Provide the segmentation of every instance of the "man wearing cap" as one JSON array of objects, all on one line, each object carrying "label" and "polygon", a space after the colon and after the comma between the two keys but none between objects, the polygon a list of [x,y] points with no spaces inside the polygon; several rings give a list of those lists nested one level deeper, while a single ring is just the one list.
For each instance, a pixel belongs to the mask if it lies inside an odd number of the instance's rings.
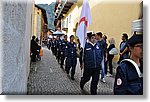
[{"label": "man wearing cap", "polygon": [[89,42],[89,38],[92,34],[92,32],[88,32],[87,35],[86,43],[87,42]]},{"label": "man wearing cap", "polygon": [[100,67],[102,59],[102,52],[100,46],[99,46],[97,42],[96,44],[95,34],[92,34],[88,36],[89,41],[87,42],[86,42],[84,50],[83,64],[82,67],[84,64],[84,68],[83,77],[81,77],[80,86],[81,90],[83,90],[84,86],[90,79],[92,76],[91,86],[90,90],[92,95],[96,95],[97,93],[97,87],[99,79],[100,69],[102,67]]},{"label": "man wearing cap", "polygon": [[61,45],[61,41],[60,36],[57,36],[56,45],[57,53],[56,54],[56,58],[59,64],[59,62],[61,54],[60,49]]},{"label": "man wearing cap", "polygon": [[53,37],[51,44],[51,50],[53,55],[56,55],[56,49],[55,51],[56,47],[56,39]]},{"label": "man wearing cap", "polygon": [[77,47],[75,42],[74,41],[74,37],[72,34],[70,37],[70,42],[67,43],[66,50],[67,54],[66,63],[65,69],[67,74],[69,75],[70,70],[71,68],[71,79],[74,80],[75,80],[74,75],[75,75],[75,71],[77,62],[77,51],[76,53],[77,49],[76,47]]},{"label": "man wearing cap", "polygon": [[114,90],[114,94],[117,95],[142,95],[143,93],[143,64],[142,60],[143,56],[143,48],[142,50],[143,44],[143,35],[134,35],[128,40],[127,44],[129,48],[130,52],[130,57],[129,59],[125,59],[121,61],[117,69],[116,78],[115,76]]},{"label": "man wearing cap", "polygon": [[68,43],[67,39],[67,35],[65,35],[63,40],[62,40],[60,48],[61,56],[61,62],[60,67],[63,68],[64,62],[66,55],[67,43]]}]

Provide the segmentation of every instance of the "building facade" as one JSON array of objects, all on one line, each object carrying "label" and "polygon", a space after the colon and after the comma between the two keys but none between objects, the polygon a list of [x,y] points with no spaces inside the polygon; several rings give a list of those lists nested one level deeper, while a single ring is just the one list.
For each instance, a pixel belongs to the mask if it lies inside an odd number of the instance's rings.
[{"label": "building facade", "polygon": [[47,18],[46,11],[42,8],[37,5],[35,5],[34,10],[34,14],[33,27],[34,31],[33,29],[33,35],[34,35],[39,38],[39,39],[41,43],[42,39],[47,37],[47,23],[48,25]]},{"label": "building facade", "polygon": [[[133,0],[135,1],[127,0],[88,0],[90,5],[92,20],[92,24],[86,29],[89,31],[97,32],[101,31],[103,34],[107,35],[108,39],[113,38],[114,38],[116,43],[116,46],[119,50],[119,45],[121,41],[121,37],[123,33],[127,33],[129,36],[129,38],[132,34],[132,21],[139,19],[142,13],[143,13],[141,9],[141,5],[142,0]],[[82,8],[82,4],[83,0],[76,0],[72,2],[71,0],[63,0],[60,2],[57,3],[55,9],[56,7],[55,14],[57,19],[61,19],[61,29],[65,31],[68,36],[77,34],[76,33],[76,31],[80,17],[81,10]],[[115,60],[118,60],[118,57],[115,57]],[[64,6],[59,7],[60,4]],[[72,5],[67,5],[70,4]]]}]

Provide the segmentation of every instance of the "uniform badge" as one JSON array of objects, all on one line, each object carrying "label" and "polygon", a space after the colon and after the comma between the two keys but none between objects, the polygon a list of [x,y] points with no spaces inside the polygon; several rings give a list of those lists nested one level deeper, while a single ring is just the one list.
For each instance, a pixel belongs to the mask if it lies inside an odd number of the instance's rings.
[{"label": "uniform badge", "polygon": [[100,47],[96,46],[97,49],[100,49],[98,48]]},{"label": "uniform badge", "polygon": [[75,47],[76,47],[75,43],[74,46]]},{"label": "uniform badge", "polygon": [[86,50],[91,50],[91,48],[87,48]]},{"label": "uniform badge", "polygon": [[122,83],[122,81],[119,77],[117,80],[117,85],[121,85]]}]

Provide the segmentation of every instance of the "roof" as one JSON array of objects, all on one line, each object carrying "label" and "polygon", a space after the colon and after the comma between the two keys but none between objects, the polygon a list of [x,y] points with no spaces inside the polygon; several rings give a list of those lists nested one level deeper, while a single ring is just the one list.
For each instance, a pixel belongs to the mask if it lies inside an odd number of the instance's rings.
[{"label": "roof", "polygon": [[48,24],[47,17],[46,10],[42,8],[35,4],[35,8],[36,6],[39,10],[40,8],[43,14],[44,20],[44,21],[47,25]]}]

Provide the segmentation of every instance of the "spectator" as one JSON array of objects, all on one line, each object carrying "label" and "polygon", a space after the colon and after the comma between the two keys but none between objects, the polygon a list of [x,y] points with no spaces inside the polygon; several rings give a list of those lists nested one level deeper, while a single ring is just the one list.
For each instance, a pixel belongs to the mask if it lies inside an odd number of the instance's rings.
[{"label": "spectator", "polygon": [[107,62],[109,66],[109,73],[110,73],[109,75],[106,70],[106,74],[108,74],[105,76],[112,76],[113,72],[112,59],[113,61],[114,55],[112,55],[108,52],[111,51],[114,47],[115,49],[115,42],[114,38],[110,38],[109,41],[110,44],[107,50]]},{"label": "spectator", "polygon": [[118,63],[119,64],[121,60],[128,58],[129,58],[129,51],[127,46],[128,36],[126,33],[123,33],[122,38],[122,42],[120,44],[120,57]]}]

